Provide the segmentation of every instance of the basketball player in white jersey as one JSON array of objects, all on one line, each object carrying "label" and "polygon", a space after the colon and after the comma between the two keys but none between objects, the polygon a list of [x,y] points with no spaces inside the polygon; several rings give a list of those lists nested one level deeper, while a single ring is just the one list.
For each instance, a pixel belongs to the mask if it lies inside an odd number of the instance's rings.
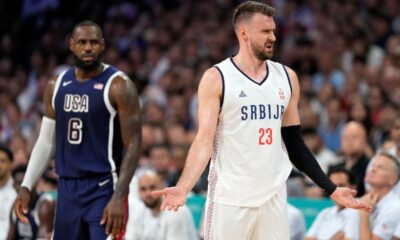
[{"label": "basketball player in white jersey", "polygon": [[190,150],[183,173],[176,186],[153,192],[154,195],[165,195],[161,208],[176,211],[185,203],[186,197],[211,159],[206,215],[205,239],[222,240],[226,239],[235,240],[275,239],[284,240],[290,238],[287,214],[285,182],[292,168],[291,162],[300,170],[304,172],[323,189],[336,202],[347,207],[371,211],[371,207],[354,199],[355,191],[347,188],[336,187],[325,175],[312,155],[305,145],[300,135],[300,122],[297,106],[299,98],[299,83],[296,75],[291,69],[271,60],[275,39],[274,8],[259,2],[249,1],[243,3],[236,8],[233,18],[233,25],[240,47],[237,55],[227,59],[207,70],[203,76],[198,89],[199,105],[199,130]]}]

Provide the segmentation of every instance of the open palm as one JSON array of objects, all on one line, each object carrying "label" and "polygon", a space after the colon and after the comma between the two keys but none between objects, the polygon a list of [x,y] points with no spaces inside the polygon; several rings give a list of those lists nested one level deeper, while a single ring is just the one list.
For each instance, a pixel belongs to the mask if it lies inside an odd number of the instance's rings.
[{"label": "open palm", "polygon": [[164,209],[170,210],[177,211],[180,207],[184,205],[186,201],[186,193],[178,187],[168,187],[170,188],[165,188],[161,190],[157,190],[152,192],[153,197],[157,197],[164,196],[163,201],[161,205],[161,210],[166,210]]},{"label": "open palm", "polygon": [[338,204],[348,208],[354,208],[352,209],[362,210],[367,212],[371,212],[373,208],[369,205],[354,198],[355,194],[356,196],[356,191],[349,188],[339,187],[331,194],[330,198],[336,202]]}]

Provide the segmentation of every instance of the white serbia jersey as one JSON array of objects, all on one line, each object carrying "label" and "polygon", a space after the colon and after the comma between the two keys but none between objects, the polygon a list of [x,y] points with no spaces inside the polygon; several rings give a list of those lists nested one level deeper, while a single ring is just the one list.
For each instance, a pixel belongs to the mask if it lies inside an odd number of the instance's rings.
[{"label": "white serbia jersey", "polygon": [[223,83],[223,89],[220,114],[214,142],[214,149],[211,159],[211,166],[209,176],[209,200],[223,204],[246,207],[260,207],[273,196],[284,186],[292,168],[285,147],[281,138],[281,122],[291,96],[291,86],[288,74],[282,64],[267,60],[267,74],[263,81],[259,83],[251,79],[236,66],[231,57],[214,66],[220,71]]}]

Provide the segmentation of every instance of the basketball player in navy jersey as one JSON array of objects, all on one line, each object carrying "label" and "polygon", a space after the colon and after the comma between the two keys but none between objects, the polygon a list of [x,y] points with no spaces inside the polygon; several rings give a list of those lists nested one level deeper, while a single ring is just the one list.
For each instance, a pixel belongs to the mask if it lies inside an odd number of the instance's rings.
[{"label": "basketball player in navy jersey", "polygon": [[239,41],[239,51],[237,55],[227,59],[207,70],[201,80],[198,91],[199,103],[198,117],[199,121],[199,129],[188,155],[183,173],[176,186],[153,192],[155,196],[163,195],[164,199],[161,208],[176,211],[185,203],[186,197],[211,159],[208,194],[206,210],[205,239],[256,240],[285,240],[290,238],[287,212],[285,182],[292,168],[291,162],[300,170],[304,172],[336,202],[347,207],[371,211],[371,207],[354,199],[355,191],[347,188],[338,187],[328,179],[309,150],[305,145],[300,135],[300,121],[297,106],[299,98],[299,84],[295,72],[288,67],[270,60],[273,54],[276,27],[273,17],[275,10],[267,4],[251,1],[247,1],[238,6],[234,12],[233,21],[234,30]]},{"label": "basketball player in navy jersey", "polygon": [[140,154],[141,126],[140,113],[137,91],[133,83],[124,73],[109,65],[102,63],[101,58],[105,45],[101,29],[95,22],[85,21],[76,25],[73,30],[69,46],[75,58],[76,66],[69,69],[51,79],[47,85],[44,95],[45,113],[43,118],[39,136],[31,154],[27,171],[14,206],[16,214],[22,221],[27,222],[26,213],[29,205],[31,188],[38,179],[55,153],[55,166],[59,179],[54,234],[54,239],[105,239],[110,235],[115,238],[125,226],[125,210],[124,205],[128,192],[128,186],[136,167]]}]

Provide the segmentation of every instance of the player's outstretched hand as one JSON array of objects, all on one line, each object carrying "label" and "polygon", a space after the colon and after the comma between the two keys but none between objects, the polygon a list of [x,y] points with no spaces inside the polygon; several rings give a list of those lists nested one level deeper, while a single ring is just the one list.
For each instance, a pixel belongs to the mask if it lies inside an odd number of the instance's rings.
[{"label": "player's outstretched hand", "polygon": [[29,223],[29,219],[24,215],[27,214],[29,210],[29,206],[31,198],[30,190],[29,192],[28,188],[21,186],[18,192],[18,193],[17,197],[14,203],[14,210],[17,217],[23,222],[27,224]]},{"label": "player's outstretched hand", "polygon": [[180,207],[184,205],[186,201],[186,194],[181,188],[177,187],[168,187],[170,188],[165,188],[161,190],[157,190],[150,193],[155,197],[157,197],[164,196],[161,206],[161,210],[172,210],[176,212],[179,208]]},{"label": "player's outstretched hand", "polygon": [[351,208],[368,212],[372,212],[372,206],[368,204],[358,200],[354,198],[356,194],[356,191],[352,189],[343,187],[337,187],[335,191],[330,195],[330,198],[338,204],[348,208]]},{"label": "player's outstretched hand", "polygon": [[111,234],[113,239],[115,239],[124,227],[124,213],[125,215],[124,203],[125,199],[119,198],[113,196],[110,201],[107,205],[103,212],[103,215],[100,224],[105,225],[106,234],[108,235]]}]

